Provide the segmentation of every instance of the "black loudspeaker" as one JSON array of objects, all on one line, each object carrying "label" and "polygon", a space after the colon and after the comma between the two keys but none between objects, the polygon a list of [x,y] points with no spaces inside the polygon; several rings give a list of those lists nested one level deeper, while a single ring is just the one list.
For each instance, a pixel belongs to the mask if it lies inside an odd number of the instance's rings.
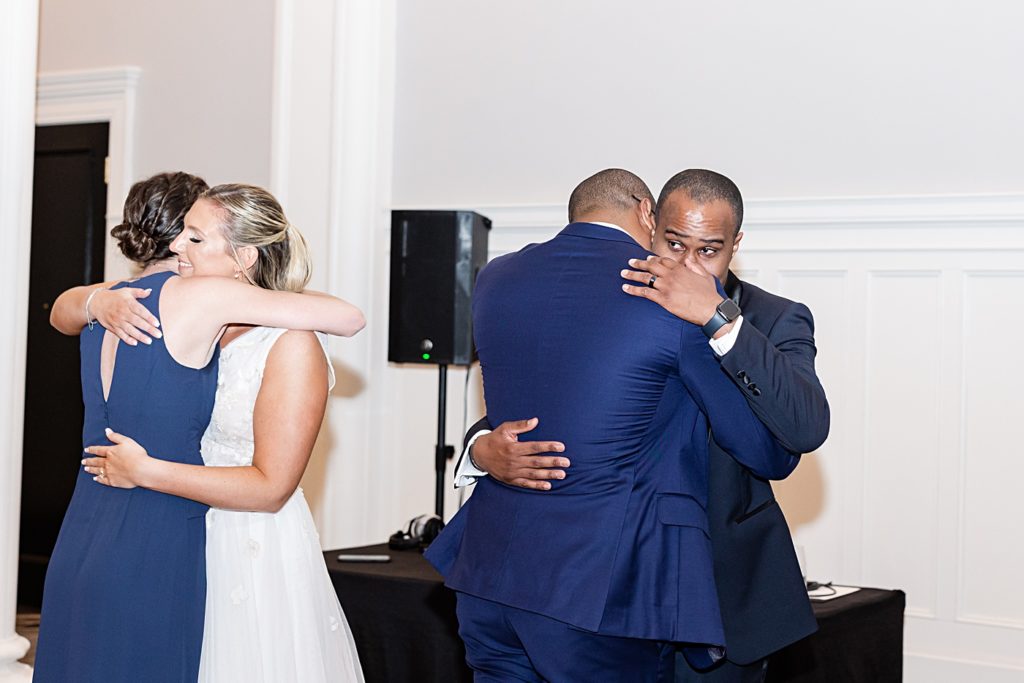
[{"label": "black loudspeaker", "polygon": [[471,304],[476,277],[487,261],[488,232],[491,226],[490,219],[471,211],[433,211],[404,210],[392,212],[391,239],[391,256],[388,360],[392,362],[467,366],[477,358],[473,342]]}]

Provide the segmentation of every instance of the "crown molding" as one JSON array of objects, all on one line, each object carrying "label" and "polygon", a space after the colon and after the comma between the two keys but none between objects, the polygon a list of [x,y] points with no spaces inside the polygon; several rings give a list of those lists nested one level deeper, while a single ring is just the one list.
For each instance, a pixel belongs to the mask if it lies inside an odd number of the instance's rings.
[{"label": "crown molding", "polygon": [[141,68],[132,66],[94,69],[59,71],[40,73],[37,79],[37,101],[64,100],[71,98],[89,98],[109,96],[120,96],[127,92],[134,91],[142,74]]},{"label": "crown molding", "polygon": [[[903,251],[923,248],[935,250],[1024,249],[1024,194],[999,194],[930,195],[752,199],[746,202],[743,229],[746,235],[744,251],[773,251],[785,249],[812,250],[857,250],[883,248]],[[489,251],[495,255],[514,250],[528,243],[546,240],[556,234],[566,223],[565,206],[560,204],[467,204],[456,207],[476,211],[493,220]],[[445,207],[392,207],[452,209],[450,205]]]}]

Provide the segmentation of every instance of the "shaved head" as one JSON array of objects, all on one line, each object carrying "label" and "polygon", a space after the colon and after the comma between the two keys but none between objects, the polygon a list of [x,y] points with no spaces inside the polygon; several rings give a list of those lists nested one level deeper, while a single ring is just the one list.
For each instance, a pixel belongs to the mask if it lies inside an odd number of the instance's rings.
[{"label": "shaved head", "polygon": [[682,190],[695,204],[704,205],[720,200],[728,204],[733,212],[733,234],[738,233],[742,224],[744,211],[741,193],[733,181],[719,173],[704,169],[688,169],[678,173],[668,180],[662,190],[657,203],[661,207],[674,192]]},{"label": "shaved head", "polygon": [[654,207],[654,197],[647,185],[638,176],[627,170],[614,168],[600,171],[580,183],[573,191],[570,197],[568,206],[569,222],[577,222],[581,217],[601,212],[612,212],[616,213],[633,209],[640,200],[647,199]]}]

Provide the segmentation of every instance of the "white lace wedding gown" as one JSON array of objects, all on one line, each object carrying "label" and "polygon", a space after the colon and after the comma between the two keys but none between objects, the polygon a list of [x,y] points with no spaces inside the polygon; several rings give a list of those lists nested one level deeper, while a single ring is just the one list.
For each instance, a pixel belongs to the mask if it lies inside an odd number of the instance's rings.
[{"label": "white lace wedding gown", "polygon": [[[327,572],[314,522],[300,487],[276,514],[210,509],[207,515],[207,591],[205,625],[199,680],[205,683],[303,683],[363,681],[354,641]],[[232,341],[221,352],[216,401],[211,420],[202,440],[202,456],[207,466],[244,466],[253,463],[253,411],[268,354],[285,329],[256,328]],[[333,370],[328,380],[333,387]]]}]

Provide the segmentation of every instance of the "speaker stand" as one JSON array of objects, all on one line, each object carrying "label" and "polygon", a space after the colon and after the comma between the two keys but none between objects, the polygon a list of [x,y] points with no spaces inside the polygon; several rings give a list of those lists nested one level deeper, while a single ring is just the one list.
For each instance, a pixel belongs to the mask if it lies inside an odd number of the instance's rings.
[{"label": "speaker stand", "polygon": [[437,441],[435,447],[435,465],[436,481],[435,504],[435,514],[443,520],[444,516],[444,496],[446,463],[454,454],[454,447],[445,444],[446,400],[447,364],[440,364],[439,370]]}]

